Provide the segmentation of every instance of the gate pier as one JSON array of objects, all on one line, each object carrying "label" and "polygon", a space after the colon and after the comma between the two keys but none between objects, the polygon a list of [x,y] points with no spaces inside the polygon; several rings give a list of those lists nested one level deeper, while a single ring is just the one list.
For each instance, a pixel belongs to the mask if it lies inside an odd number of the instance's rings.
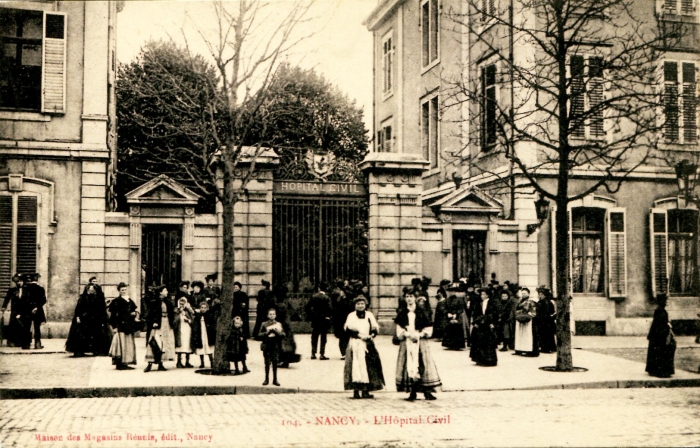
[{"label": "gate pier", "polygon": [[428,163],[417,155],[394,153],[369,153],[360,166],[369,179],[369,282],[372,312],[377,316],[382,334],[393,332],[393,321],[402,287],[411,285],[411,279],[422,274],[422,245],[421,213],[422,173]]}]

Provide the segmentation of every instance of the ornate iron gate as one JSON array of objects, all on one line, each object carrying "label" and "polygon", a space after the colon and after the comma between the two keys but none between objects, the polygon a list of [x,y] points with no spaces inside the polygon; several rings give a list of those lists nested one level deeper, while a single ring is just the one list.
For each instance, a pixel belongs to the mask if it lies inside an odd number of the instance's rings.
[{"label": "ornate iron gate", "polygon": [[150,288],[162,285],[166,285],[171,293],[175,292],[181,279],[182,231],[182,227],[178,225],[142,225],[142,240],[141,253],[142,271],[145,275],[145,284],[144,291]]},{"label": "ornate iron gate", "polygon": [[276,197],[273,201],[273,277],[276,284],[287,286],[291,296],[298,293],[310,293],[320,281],[332,282],[335,278],[352,279],[359,279],[366,283],[368,272],[368,237],[367,233],[368,217],[368,204],[365,198],[289,197]]},{"label": "ornate iron gate", "polygon": [[484,281],[485,277],[485,253],[486,231],[479,231],[455,230],[453,234],[453,279],[465,278],[480,283]]}]

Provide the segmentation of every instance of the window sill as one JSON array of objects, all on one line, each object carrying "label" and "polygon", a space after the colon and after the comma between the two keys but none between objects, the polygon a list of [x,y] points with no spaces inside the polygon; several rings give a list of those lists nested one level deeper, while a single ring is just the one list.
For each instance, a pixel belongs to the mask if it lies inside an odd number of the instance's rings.
[{"label": "window sill", "polygon": [[392,97],[393,97],[394,93],[393,90],[385,93],[383,93],[382,100],[383,102],[386,101]]},{"label": "window sill", "polygon": [[429,177],[434,175],[440,173],[440,168],[439,166],[437,167],[429,168],[427,172],[426,170],[422,175],[423,178]]},{"label": "window sill", "polygon": [[424,66],[421,70],[421,75],[423,75],[435,67],[440,64],[440,59],[439,57],[433,61],[426,66]]},{"label": "window sill", "polygon": [[0,120],[19,121],[26,121],[47,122],[51,121],[51,116],[37,112],[30,112],[8,111],[0,111]]},{"label": "window sill", "polygon": [[662,149],[672,151],[691,151],[695,152],[698,146],[698,142],[680,143],[675,143],[663,142],[662,145]]}]

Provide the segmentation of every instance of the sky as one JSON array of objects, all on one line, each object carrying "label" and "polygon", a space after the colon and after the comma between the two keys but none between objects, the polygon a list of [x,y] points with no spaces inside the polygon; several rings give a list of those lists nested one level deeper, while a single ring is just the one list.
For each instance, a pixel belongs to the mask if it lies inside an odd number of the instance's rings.
[{"label": "sky", "polygon": [[[288,61],[304,68],[312,68],[338,87],[364,109],[365,121],[371,132],[372,94],[372,35],[362,23],[376,5],[377,0],[317,0],[309,14],[313,21],[303,30],[315,30],[315,34],[297,46]],[[144,44],[150,40],[172,40],[181,45],[187,43],[193,52],[208,56],[208,50],[198,30],[206,32],[210,24],[211,5],[205,0],[193,1],[126,1],[124,9],[118,14],[117,33],[117,58],[122,63],[128,63],[135,58]],[[272,0],[270,11],[283,11],[289,0]]]}]

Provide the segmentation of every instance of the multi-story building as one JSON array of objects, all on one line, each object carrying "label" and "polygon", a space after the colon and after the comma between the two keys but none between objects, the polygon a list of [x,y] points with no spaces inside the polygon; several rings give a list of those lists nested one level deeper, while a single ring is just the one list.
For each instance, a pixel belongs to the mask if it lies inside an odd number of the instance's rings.
[{"label": "multi-story building", "polygon": [[0,284],[5,291],[14,272],[39,272],[48,296],[47,312],[49,320],[70,320],[82,284],[93,274],[102,275],[106,270],[105,216],[109,210],[108,195],[116,149],[114,86],[116,63],[116,15],[124,2],[106,2],[11,1],[0,4]]},{"label": "multi-story building", "polygon": [[[522,105],[542,100],[545,95],[532,86],[512,87],[518,76],[508,69],[522,63],[537,71],[537,48],[514,23],[536,29],[547,21],[520,1],[380,0],[365,23],[374,36],[374,112],[375,144],[368,160],[399,158],[423,159],[422,192],[414,207],[421,207],[421,272],[434,280],[468,278],[486,282],[494,272],[500,281],[508,280],[533,288],[542,284],[556,289],[554,254],[554,205],[551,201],[549,217],[537,230],[536,193],[512,159],[513,154],[526,166],[542,166],[542,148],[532,139],[507,140],[509,120],[517,120],[520,128],[537,125],[535,114],[523,113]],[[616,188],[595,190],[568,204],[573,316],[580,334],[643,334],[648,328],[656,293],[669,293],[668,311],[678,331],[695,331],[700,285],[698,278],[698,208],[680,196],[674,166],[679,160],[697,157],[697,84],[700,17],[697,0],[636,1],[631,12],[636,20],[619,28],[646,30],[680,27],[670,47],[658,59],[650,58],[655,76],[646,77],[646,86],[658,92],[659,141],[649,138],[649,148],[637,147],[613,180],[625,179]],[[565,60],[571,100],[571,114],[592,110],[609,96],[604,60],[612,28],[601,28],[589,34],[600,38],[578,43]],[[571,141],[589,142],[609,138],[614,131],[609,116],[602,108],[599,116],[589,115],[577,125],[572,119]],[[582,166],[570,171],[569,196],[580,195],[604,177],[604,162],[592,162],[589,168]],[[529,172],[547,192],[556,192],[557,173],[543,169]],[[508,114],[517,103],[520,111],[502,121],[500,114]],[[643,162],[632,171],[627,170],[634,160]]]}]

